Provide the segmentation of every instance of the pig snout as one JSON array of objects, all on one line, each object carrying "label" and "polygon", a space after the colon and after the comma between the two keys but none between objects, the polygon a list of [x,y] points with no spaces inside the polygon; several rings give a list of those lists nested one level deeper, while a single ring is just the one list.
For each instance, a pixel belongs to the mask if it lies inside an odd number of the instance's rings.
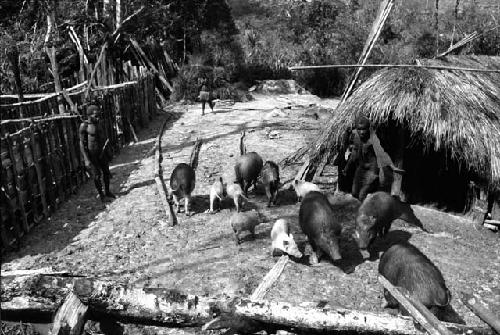
[{"label": "pig snout", "polygon": [[337,261],[341,260],[342,258],[338,244],[338,242],[334,241],[331,242],[333,243],[329,243],[330,255],[332,256],[330,256],[334,262]]}]

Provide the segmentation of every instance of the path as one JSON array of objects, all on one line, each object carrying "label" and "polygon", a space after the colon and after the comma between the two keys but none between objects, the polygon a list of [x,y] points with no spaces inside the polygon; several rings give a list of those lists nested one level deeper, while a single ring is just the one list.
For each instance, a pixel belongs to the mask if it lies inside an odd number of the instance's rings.
[{"label": "path", "polygon": [[[258,96],[256,101],[231,105],[217,105],[214,112],[201,117],[201,106],[177,106],[175,110],[179,118],[170,124],[164,135],[164,170],[167,178],[176,164],[188,161],[195,138],[203,138],[193,204],[194,216],[179,215],[179,226],[168,228],[154,182],[154,155],[141,159],[154,146],[154,137],[165,116],[158,118],[148,130],[139,133],[140,142],[124,149],[114,162],[112,188],[119,189],[122,195],[103,209],[94,197],[93,188],[89,182],[49,220],[39,226],[27,237],[20,252],[6,255],[2,269],[27,269],[48,266],[82,274],[113,278],[138,285],[163,286],[201,295],[233,294],[249,296],[276,261],[270,255],[269,232],[276,217],[289,217],[294,235],[301,246],[306,242],[297,225],[298,206],[292,192],[284,189],[280,194],[280,206],[267,209],[263,188],[251,193],[252,205],[266,216],[266,222],[258,226],[256,240],[247,239],[236,247],[229,224],[230,202],[225,202],[225,209],[217,214],[205,214],[208,204],[208,187],[221,174],[227,182],[233,180],[233,164],[239,153],[238,139],[241,129],[247,129],[246,143],[248,150],[260,152],[264,159],[279,161],[313,137],[328,115],[318,107],[306,108],[311,103],[334,103],[309,96],[290,95],[286,96]],[[430,235],[406,227],[399,222],[393,225],[392,239],[411,239],[441,270],[454,296],[452,305],[467,323],[476,324],[481,322],[459,302],[456,293],[461,290],[470,290],[492,301],[500,301],[500,254],[497,235],[474,231],[467,220],[425,207],[414,206],[417,216],[436,234]],[[328,263],[316,268],[290,262],[275,286],[265,298],[299,303],[306,301],[327,301],[350,308],[379,311],[383,298],[381,286],[377,282],[377,262],[366,262],[358,265],[354,274],[347,275]],[[345,257],[357,258],[357,251],[351,238],[353,217],[352,208],[338,214],[345,227],[342,246]],[[294,176],[298,165],[281,170],[282,181]],[[323,188],[331,187],[331,175],[324,178]]]}]

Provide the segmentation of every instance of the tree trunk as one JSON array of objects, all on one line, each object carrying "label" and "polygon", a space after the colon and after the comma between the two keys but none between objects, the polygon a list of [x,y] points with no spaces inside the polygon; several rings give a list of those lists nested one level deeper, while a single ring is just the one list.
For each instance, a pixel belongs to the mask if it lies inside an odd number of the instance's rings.
[{"label": "tree trunk", "polygon": [[56,50],[55,45],[58,39],[58,33],[56,20],[57,14],[57,0],[50,0],[48,4],[48,8],[47,21],[48,28],[47,33],[45,39],[45,51],[50,59],[54,80],[55,92],[58,93],[57,99],[59,108],[59,113],[61,114],[65,113],[65,110],[63,102],[63,97],[59,94],[62,90],[62,86],[60,81],[58,64],[56,58]]},{"label": "tree trunk", "polygon": [[[412,319],[408,317],[394,317],[387,314],[352,310],[331,306],[318,308],[314,303],[308,305],[313,307],[298,306],[280,302],[258,301],[224,296],[213,298],[186,294],[164,288],[135,288],[116,282],[99,280],[82,277],[56,276],[47,274],[21,277],[3,277],[1,282],[2,296],[2,319],[12,320],[14,315],[27,322],[40,311],[55,313],[71,291],[80,301],[89,308],[89,312],[96,317],[113,317],[120,321],[131,323],[149,324],[153,323],[169,327],[201,326],[219,315],[237,329],[251,324],[262,329],[277,327],[281,329],[296,329],[318,333],[338,331],[377,332],[375,333],[420,335],[421,331],[416,328]],[[455,324],[443,323],[450,331],[470,334],[494,334],[490,328],[472,327]]]},{"label": "tree trunk", "polygon": [[[18,96],[18,102],[23,102],[24,100],[22,88],[22,84],[20,71],[19,64],[19,51],[14,41],[13,43],[15,44],[7,48],[7,57],[9,60],[11,64],[14,75],[16,90],[16,92]],[[22,113],[21,115],[21,119],[23,117]]]}]

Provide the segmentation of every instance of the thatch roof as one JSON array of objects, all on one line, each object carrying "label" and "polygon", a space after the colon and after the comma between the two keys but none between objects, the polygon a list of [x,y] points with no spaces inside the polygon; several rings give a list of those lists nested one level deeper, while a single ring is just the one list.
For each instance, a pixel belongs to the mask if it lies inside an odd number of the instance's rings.
[{"label": "thatch roof", "polygon": [[[342,135],[360,113],[366,115],[376,125],[384,124],[390,119],[406,125],[411,132],[412,140],[421,141],[428,150],[448,149],[454,158],[461,160],[471,169],[488,179],[491,185],[500,186],[500,73],[470,72],[462,71],[434,70],[422,68],[387,68],[377,72],[359,87],[337,111],[327,129],[329,141],[340,141]],[[500,57],[478,56],[449,56],[439,60],[420,60],[421,65],[437,65],[473,68],[500,69]]]}]

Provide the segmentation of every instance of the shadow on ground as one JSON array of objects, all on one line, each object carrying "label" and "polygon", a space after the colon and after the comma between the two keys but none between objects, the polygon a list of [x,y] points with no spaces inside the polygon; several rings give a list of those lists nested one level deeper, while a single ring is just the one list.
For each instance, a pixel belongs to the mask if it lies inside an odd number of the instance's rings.
[{"label": "shadow on ground", "polygon": [[110,167],[112,178],[110,182],[111,191],[118,197],[104,204],[97,198],[97,194],[92,180],[88,180],[58,208],[52,216],[44,220],[30,231],[21,241],[19,250],[3,252],[2,262],[6,263],[22,257],[31,256],[36,257],[42,254],[47,254],[61,250],[71,243],[80,232],[88,227],[90,223],[94,221],[97,216],[106,211],[107,205],[126,195],[133,189],[144,187],[154,183],[153,179],[131,185],[124,189],[120,190],[121,186],[125,184],[132,172],[140,168],[140,162],[155,144],[155,139],[164,120],[170,118],[167,125],[167,130],[180,116],[176,114],[159,113],[146,127],[138,131],[139,142],[121,148],[120,152],[112,161]]}]

